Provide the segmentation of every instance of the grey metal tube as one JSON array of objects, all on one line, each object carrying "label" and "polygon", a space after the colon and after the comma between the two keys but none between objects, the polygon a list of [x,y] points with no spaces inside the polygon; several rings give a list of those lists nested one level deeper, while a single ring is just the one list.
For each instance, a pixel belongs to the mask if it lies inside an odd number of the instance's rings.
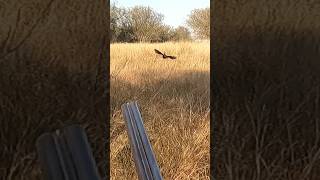
[{"label": "grey metal tube", "polygon": [[127,128],[128,135],[130,144],[132,151],[137,172],[140,180],[162,180],[162,177],[160,173],[160,170],[153,152],[148,138],[144,128],[142,119],[141,114],[138,107],[137,102],[129,102],[131,103],[126,103],[122,105],[122,109]]},{"label": "grey metal tube", "polygon": [[95,180],[100,180],[96,166],[87,137],[83,129],[80,126],[74,125],[62,129],[57,131],[53,133],[46,133],[40,136],[37,140],[36,145],[38,153],[41,166],[47,179],[52,180],[88,180],[86,179]]}]

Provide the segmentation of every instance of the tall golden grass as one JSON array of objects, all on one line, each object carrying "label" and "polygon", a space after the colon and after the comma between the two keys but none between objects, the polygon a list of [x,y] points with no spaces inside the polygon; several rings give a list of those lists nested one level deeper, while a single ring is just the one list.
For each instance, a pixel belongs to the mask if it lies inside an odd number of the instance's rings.
[{"label": "tall golden grass", "polygon": [[79,124],[86,129],[101,176],[105,178],[106,158],[104,154],[106,141],[104,138],[107,115],[106,105],[108,104],[107,98],[98,66],[101,57],[105,58],[106,43],[101,40],[108,34],[107,23],[107,1],[79,1],[69,0],[63,1],[59,0],[47,1],[34,0],[28,1],[12,0],[0,2],[0,102],[0,179],[43,179],[37,158],[35,146],[36,138],[45,132],[50,132],[71,124]]},{"label": "tall golden grass", "polygon": [[215,76],[213,99],[214,125],[215,158],[214,165],[216,179],[273,179],[277,180],[284,179],[320,179],[319,150],[320,129],[319,122],[320,81],[319,74],[320,37],[319,33],[320,21],[319,3],[313,0],[309,1],[301,1],[297,0],[281,1],[254,0],[244,1],[229,0],[213,2],[212,16],[213,54],[214,64],[212,70]]},{"label": "tall golden grass", "polygon": [[[110,81],[111,91],[111,124],[110,165],[111,179],[137,179],[131,151],[128,140],[126,128],[120,107],[123,103],[133,100],[137,100],[141,111],[147,133],[152,145],[156,158],[161,169],[161,173],[164,179],[209,179],[209,76],[210,50],[209,42],[196,43],[196,42],[169,42],[165,43],[159,43],[111,44],[111,56],[110,61],[111,77]],[[165,60],[154,52],[155,48],[165,52],[170,55],[177,55],[176,61]]]}]

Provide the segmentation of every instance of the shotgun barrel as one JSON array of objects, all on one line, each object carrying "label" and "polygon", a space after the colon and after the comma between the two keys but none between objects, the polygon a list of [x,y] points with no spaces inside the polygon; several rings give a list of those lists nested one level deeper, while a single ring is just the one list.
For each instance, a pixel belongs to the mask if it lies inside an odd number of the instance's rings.
[{"label": "shotgun barrel", "polygon": [[153,152],[148,138],[144,128],[142,118],[138,107],[137,102],[129,102],[131,103],[126,103],[122,105],[122,109],[127,128],[128,135],[131,148],[137,173],[140,180],[162,180],[162,177],[160,173],[160,170]]},{"label": "shotgun barrel", "polygon": [[38,153],[40,164],[44,172],[46,179],[51,180],[100,180],[97,169],[85,131],[81,127],[77,125],[73,125],[56,131],[52,133],[46,133],[42,135],[37,139],[36,146]]}]

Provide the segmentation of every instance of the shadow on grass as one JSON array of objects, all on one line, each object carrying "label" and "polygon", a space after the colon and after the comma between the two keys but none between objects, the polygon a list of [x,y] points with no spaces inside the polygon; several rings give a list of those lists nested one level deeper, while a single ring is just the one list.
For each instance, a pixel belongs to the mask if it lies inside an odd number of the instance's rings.
[{"label": "shadow on grass", "polygon": [[[180,74],[169,75],[163,78],[159,77],[160,75],[154,72],[144,72],[134,76],[139,76],[139,84],[132,83],[122,79],[111,79],[111,97],[112,107],[113,111],[119,109],[121,105],[126,102],[135,100],[139,101],[139,104],[141,107],[149,105],[150,103],[162,105],[166,108],[170,104],[169,101],[173,101],[186,100],[186,103],[204,103],[200,106],[209,106],[209,89],[210,77],[209,72],[201,71],[183,71],[178,73]],[[193,104],[197,106],[201,104]]]},{"label": "shadow on grass", "polygon": [[80,124],[86,131],[100,172],[104,171],[103,164],[105,160],[103,156],[104,146],[104,123],[107,117],[105,108],[107,101],[102,88],[97,91],[94,88],[94,71],[89,70],[76,72],[65,67],[50,64],[46,61],[37,61],[25,59],[16,59],[13,58],[0,62],[0,129],[1,151],[0,176],[6,179],[43,179],[37,159],[35,144],[36,139],[44,132],[51,132],[57,129],[73,124]]},{"label": "shadow on grass", "polygon": [[319,111],[320,83],[319,72],[320,65],[319,58],[319,37],[312,32],[295,32],[288,30],[281,31],[261,29],[255,32],[246,31],[240,32],[235,35],[220,39],[214,46],[215,57],[214,66],[216,82],[215,84],[219,91],[213,94],[214,104],[213,110],[216,114],[217,154],[216,153],[218,167],[217,174],[218,179],[222,178],[237,179],[241,176],[245,179],[316,179],[319,175],[319,167],[314,161],[318,154],[317,148],[319,144]]},{"label": "shadow on grass", "polygon": [[[135,170],[131,160],[129,143],[123,144],[124,135],[127,134],[126,129],[120,108],[121,104],[134,100],[138,101],[139,106],[147,133],[156,154],[159,165],[162,170],[162,174],[165,179],[172,179],[187,172],[183,170],[189,167],[196,167],[194,174],[202,178],[207,178],[209,173],[208,166],[208,160],[209,154],[201,154],[200,157],[187,159],[188,163],[185,163],[183,154],[194,150],[194,143],[201,147],[206,145],[202,142],[195,141],[195,135],[191,133],[199,130],[203,125],[209,109],[209,72],[203,71],[188,71],[174,72],[171,76],[169,72],[163,77],[157,72],[149,71],[136,74],[138,83],[132,82],[121,78],[111,80],[111,112],[112,116],[111,121],[111,141],[115,150],[111,150],[113,158],[111,168],[113,172],[111,174],[115,176],[118,174],[122,178],[133,179]],[[208,152],[208,147],[202,150]],[[183,143],[184,147],[178,146]],[[169,143],[174,146],[168,146]],[[198,165],[203,163],[204,166]],[[201,134],[204,136],[209,134]]]},{"label": "shadow on grass", "polygon": [[[139,84],[132,83],[122,79],[111,79],[111,90],[110,94],[111,98],[111,115],[113,116],[111,119],[111,127],[113,123],[113,119],[121,117],[121,105],[130,101],[137,101],[141,112],[143,116],[154,117],[154,112],[151,107],[158,109],[161,111],[168,111],[187,110],[188,107],[194,113],[204,113],[208,110],[209,104],[209,81],[210,77],[209,72],[199,71],[189,71],[162,78],[157,78],[157,73],[151,72],[146,72],[138,74],[139,80]],[[119,133],[125,131],[125,126],[123,123],[121,126],[117,127],[111,139],[115,138]]]}]

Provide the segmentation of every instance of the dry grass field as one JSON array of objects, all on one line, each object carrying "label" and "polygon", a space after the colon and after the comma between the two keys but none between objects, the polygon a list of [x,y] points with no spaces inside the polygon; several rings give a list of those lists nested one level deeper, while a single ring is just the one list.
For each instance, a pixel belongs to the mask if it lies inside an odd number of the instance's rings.
[{"label": "dry grass field", "polygon": [[[129,144],[125,125],[120,106],[124,103],[133,100],[137,100],[145,125],[146,130],[150,140],[164,179],[209,179],[209,82],[210,46],[208,41],[206,42],[174,42],[147,44],[146,43],[126,44],[111,44],[110,69],[111,67],[111,119],[110,170],[112,179],[137,179],[133,160]],[[161,56],[155,54],[154,48],[164,51],[168,54],[177,56],[176,61],[163,60]]]},{"label": "dry grass field", "polygon": [[229,0],[214,2],[211,15],[213,24],[211,31],[213,35],[212,43],[214,64],[211,70],[215,75],[216,82],[213,87],[213,100],[214,126],[215,130],[213,139],[215,150],[214,174],[216,179],[241,180],[253,179],[258,180],[302,180],[306,179],[311,180],[320,179],[320,110],[319,106],[320,100],[319,72],[320,68],[320,36],[319,32],[320,22],[319,2],[314,0],[306,1],[293,0],[287,1],[249,0],[245,1]]},{"label": "dry grass field", "polygon": [[[12,180],[17,179],[44,179],[39,166],[35,145],[36,140],[42,133],[47,132],[73,124],[80,124],[86,130],[101,176],[105,177],[106,166],[105,147],[106,142],[104,138],[107,113],[106,107],[108,103],[105,88],[102,83],[102,71],[97,69],[99,61],[101,60],[100,53],[107,46],[101,37],[108,35],[106,19],[107,21],[106,1],[86,1],[68,0],[64,1],[54,0],[33,0],[27,1],[13,0],[11,1],[0,1],[0,101],[0,179]],[[100,74],[97,78],[97,70]],[[103,54],[104,59],[107,54]]]}]

